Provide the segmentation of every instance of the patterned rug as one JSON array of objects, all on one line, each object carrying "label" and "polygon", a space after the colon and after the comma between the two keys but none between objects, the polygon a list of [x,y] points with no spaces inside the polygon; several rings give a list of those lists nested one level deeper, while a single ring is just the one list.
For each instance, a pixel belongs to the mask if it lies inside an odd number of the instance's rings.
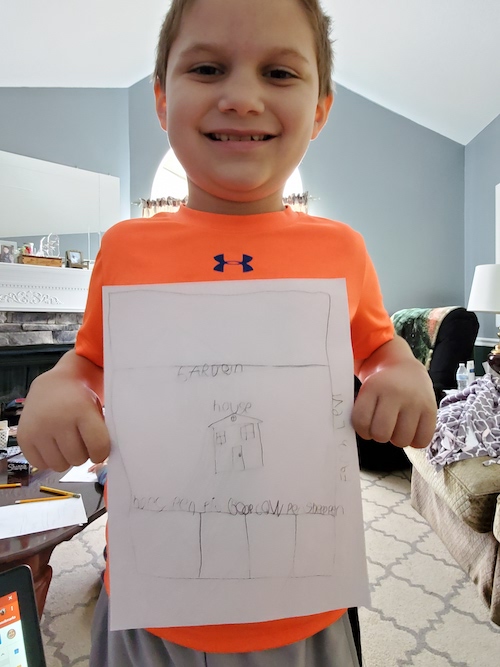
[{"label": "patterned rug", "polygon": [[[360,611],[364,667],[498,667],[500,663],[500,629],[488,621],[487,611],[477,596],[474,587],[427,524],[410,506],[410,485],[408,472],[391,474],[362,471],[361,475],[371,596],[371,607]],[[70,541],[57,547],[51,561],[54,573],[42,622],[42,627],[48,667],[63,667],[84,666],[88,664],[91,618],[101,583],[100,574],[103,567],[104,516]]]}]

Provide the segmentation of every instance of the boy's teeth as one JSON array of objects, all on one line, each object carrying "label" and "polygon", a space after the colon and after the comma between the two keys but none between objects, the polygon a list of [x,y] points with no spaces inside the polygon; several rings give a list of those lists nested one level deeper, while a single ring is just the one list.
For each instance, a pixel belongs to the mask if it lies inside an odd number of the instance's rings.
[{"label": "boy's teeth", "polygon": [[262,135],[255,135],[241,136],[222,134],[214,134],[214,139],[225,142],[228,141],[262,141],[266,138]]}]

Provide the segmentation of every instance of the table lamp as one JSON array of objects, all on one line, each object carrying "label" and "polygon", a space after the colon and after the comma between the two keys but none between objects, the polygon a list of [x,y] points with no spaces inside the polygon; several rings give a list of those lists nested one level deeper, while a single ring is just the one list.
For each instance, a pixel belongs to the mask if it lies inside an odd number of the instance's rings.
[{"label": "table lamp", "polygon": [[[500,313],[500,264],[476,265],[467,308],[472,311],[495,313]],[[497,344],[488,357],[488,362],[490,366],[495,372],[500,373],[500,340]],[[500,338],[500,328],[497,333],[498,338]]]}]

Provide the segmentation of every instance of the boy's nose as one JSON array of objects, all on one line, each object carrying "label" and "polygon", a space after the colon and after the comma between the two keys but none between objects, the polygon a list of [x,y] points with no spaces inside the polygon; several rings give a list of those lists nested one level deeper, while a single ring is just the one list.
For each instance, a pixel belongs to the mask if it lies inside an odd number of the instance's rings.
[{"label": "boy's nose", "polygon": [[256,114],[264,113],[265,105],[262,96],[262,90],[256,81],[249,81],[248,78],[235,81],[230,79],[226,80],[226,84],[221,92],[220,98],[218,104],[218,110],[224,113],[234,112],[239,115]]}]

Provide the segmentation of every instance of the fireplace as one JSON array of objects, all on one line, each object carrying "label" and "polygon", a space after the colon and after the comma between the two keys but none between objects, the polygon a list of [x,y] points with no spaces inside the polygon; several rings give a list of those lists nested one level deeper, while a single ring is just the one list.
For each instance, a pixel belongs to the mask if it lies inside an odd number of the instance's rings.
[{"label": "fireplace", "polygon": [[0,403],[2,407],[14,398],[25,397],[32,380],[38,375],[54,366],[62,355],[73,347],[77,332],[82,322],[91,271],[83,269],[73,269],[10,264],[0,264]]},{"label": "fireplace", "polygon": [[78,329],[82,323],[83,313],[34,313],[19,311],[0,311],[0,404],[6,404],[17,397],[25,397],[32,380],[38,375],[54,366],[62,355],[73,347]]},{"label": "fireplace", "polygon": [[73,347],[73,343],[61,343],[13,346],[0,346],[0,404],[6,404],[17,397],[25,397],[32,380],[41,373],[53,367],[62,355]]}]

